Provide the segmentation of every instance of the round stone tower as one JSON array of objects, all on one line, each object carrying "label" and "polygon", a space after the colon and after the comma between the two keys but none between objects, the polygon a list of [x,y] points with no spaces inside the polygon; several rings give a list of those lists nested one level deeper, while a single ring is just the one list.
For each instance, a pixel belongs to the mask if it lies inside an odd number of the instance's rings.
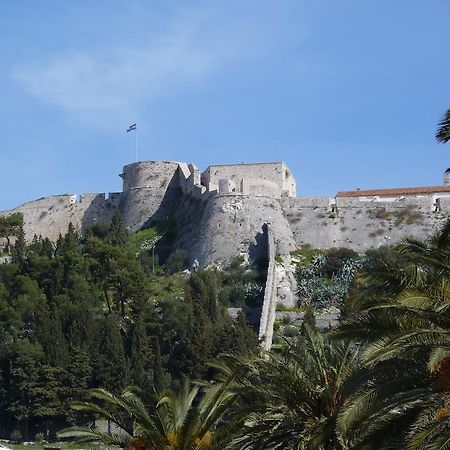
[{"label": "round stone tower", "polygon": [[167,220],[176,204],[182,195],[179,180],[179,163],[167,161],[146,161],[126,165],[123,169],[123,173],[120,175],[123,179],[123,191],[119,209],[125,225],[132,231],[137,231],[142,227],[152,222],[163,220]]}]

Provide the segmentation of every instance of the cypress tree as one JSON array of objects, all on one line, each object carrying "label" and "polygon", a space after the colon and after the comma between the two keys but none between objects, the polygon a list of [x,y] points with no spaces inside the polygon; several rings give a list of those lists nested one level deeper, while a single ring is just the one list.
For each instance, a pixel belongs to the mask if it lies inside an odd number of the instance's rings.
[{"label": "cypress tree", "polygon": [[24,260],[25,262],[26,251],[25,234],[22,225],[17,233],[17,238],[12,249],[12,262],[19,265],[20,268],[23,268]]},{"label": "cypress tree", "polygon": [[166,384],[167,375],[164,370],[162,363],[161,353],[159,341],[158,337],[154,335],[153,339],[154,355],[154,386],[155,390],[159,393],[163,392],[166,387],[167,383]]},{"label": "cypress tree", "polygon": [[127,243],[128,239],[128,234],[120,215],[117,211],[113,217],[110,229],[108,235],[108,239],[111,244],[116,245],[120,247],[125,247]]},{"label": "cypress tree", "polygon": [[130,362],[131,382],[145,391],[151,391],[153,387],[153,360],[154,358],[153,351],[150,340],[146,333],[145,327],[142,320],[138,320],[134,325],[131,338],[131,355]]},{"label": "cypress tree", "polygon": [[120,392],[128,383],[128,372],[129,368],[125,356],[123,339],[120,330],[120,322],[113,314],[104,319],[102,325],[99,349],[99,354],[95,362],[96,366],[94,371],[96,378],[96,385],[104,387],[113,392]]}]

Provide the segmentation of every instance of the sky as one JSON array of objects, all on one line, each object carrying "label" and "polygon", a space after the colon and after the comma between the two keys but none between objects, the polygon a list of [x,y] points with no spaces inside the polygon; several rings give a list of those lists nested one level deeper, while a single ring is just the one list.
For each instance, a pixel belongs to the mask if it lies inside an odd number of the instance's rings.
[{"label": "sky", "polygon": [[152,0],[2,1],[0,20],[0,210],[11,209],[27,201],[53,194],[121,191],[121,166],[134,161],[134,135],[125,131],[130,124],[137,123],[139,160],[172,160],[190,162],[203,170],[210,164],[285,160],[297,180],[298,196],[333,196],[337,191],[344,190],[442,184],[442,173],[450,164],[450,145],[437,144],[434,138],[437,124],[450,104],[450,0]]}]

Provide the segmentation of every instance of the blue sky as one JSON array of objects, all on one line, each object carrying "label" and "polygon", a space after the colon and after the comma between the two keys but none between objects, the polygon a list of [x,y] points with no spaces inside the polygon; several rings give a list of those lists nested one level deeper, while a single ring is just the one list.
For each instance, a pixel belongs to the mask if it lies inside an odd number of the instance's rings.
[{"label": "blue sky", "polygon": [[436,125],[450,104],[450,2],[446,0],[226,0],[222,1],[154,0],[80,0],[76,1],[44,0],[24,2],[3,0],[0,17],[0,210],[12,208],[23,202],[51,194],[121,191],[121,166],[134,160],[133,136],[124,132],[130,123],[138,122],[140,160],[160,159],[193,162],[202,170],[212,163],[285,160],[297,179],[298,195],[332,195],[339,190],[441,184],[443,170],[450,165],[450,145],[438,145],[434,140]]}]

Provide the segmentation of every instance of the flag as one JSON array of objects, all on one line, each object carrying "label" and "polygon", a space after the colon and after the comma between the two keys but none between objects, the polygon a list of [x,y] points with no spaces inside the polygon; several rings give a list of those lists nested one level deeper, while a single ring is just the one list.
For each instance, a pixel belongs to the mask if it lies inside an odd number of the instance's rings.
[{"label": "flag", "polygon": [[127,130],[127,132],[129,132],[135,130],[136,130],[136,123],[132,124],[131,124]]}]

